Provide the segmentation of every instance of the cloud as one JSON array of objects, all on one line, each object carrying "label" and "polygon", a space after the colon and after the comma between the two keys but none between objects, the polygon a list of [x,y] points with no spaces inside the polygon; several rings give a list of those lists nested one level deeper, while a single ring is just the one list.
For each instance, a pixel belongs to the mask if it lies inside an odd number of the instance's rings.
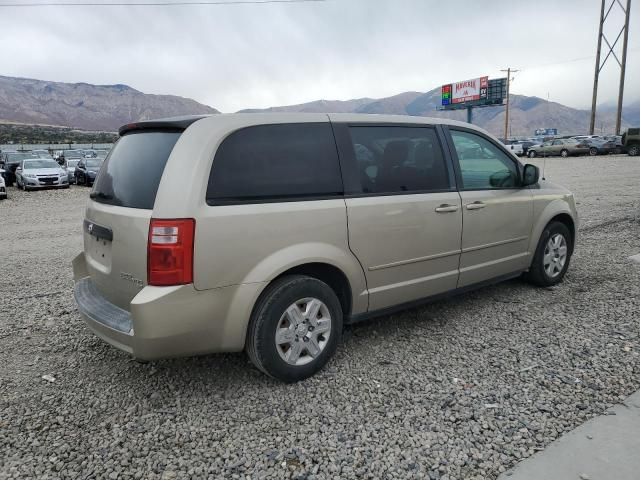
[{"label": "cloud", "polygon": [[[388,96],[407,90],[425,91],[445,83],[489,74],[493,78],[504,75],[499,69],[509,66],[520,69],[513,84],[513,92],[543,97],[581,108],[590,105],[594,59],[568,61],[595,55],[600,1],[502,1],[480,2],[465,0],[450,2],[415,0],[329,0],[311,3],[219,6],[3,8],[0,44],[4,46],[0,74],[60,81],[103,84],[124,83],[148,93],[169,93],[193,98],[223,111],[304,102],[320,98],[333,99]],[[640,50],[632,48],[639,43],[640,15],[631,16],[625,99],[640,100]],[[605,68],[601,77],[599,102],[613,101],[617,94],[618,74],[613,62]]]}]

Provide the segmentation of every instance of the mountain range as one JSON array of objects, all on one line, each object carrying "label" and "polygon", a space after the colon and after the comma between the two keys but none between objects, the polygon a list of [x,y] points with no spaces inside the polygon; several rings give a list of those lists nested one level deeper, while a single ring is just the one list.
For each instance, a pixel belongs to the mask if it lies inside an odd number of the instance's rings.
[{"label": "mountain range", "polygon": [[[210,114],[221,113],[216,109],[187,98],[177,96],[145,94],[126,85],[93,85],[85,83],[66,83],[0,76],[0,121],[33,124],[61,125],[88,130],[100,130],[113,131],[123,124],[134,121],[188,114]],[[279,106],[263,109],[246,109],[239,112],[269,112],[370,113],[441,117],[466,121],[466,111],[439,111],[440,99],[440,89],[436,88],[427,92],[405,92],[385,98],[361,98],[349,100],[318,100],[297,105]],[[557,128],[560,134],[584,133],[588,130],[590,111],[577,109],[536,97],[512,94],[510,98],[510,136],[530,136],[538,128]],[[474,109],[474,123],[499,136],[504,134],[505,106]],[[597,132],[610,133],[615,129],[615,105],[604,104],[599,107],[596,126]],[[640,125],[640,100],[625,106],[623,113],[623,127]]]},{"label": "mountain range", "polygon": [[157,95],[145,94],[126,85],[93,85],[85,83],[66,83],[0,76],[0,120],[32,124],[59,125],[89,130],[100,130],[115,131],[120,126],[132,121],[188,114],[207,114],[220,113],[215,109],[186,98],[169,95]]}]

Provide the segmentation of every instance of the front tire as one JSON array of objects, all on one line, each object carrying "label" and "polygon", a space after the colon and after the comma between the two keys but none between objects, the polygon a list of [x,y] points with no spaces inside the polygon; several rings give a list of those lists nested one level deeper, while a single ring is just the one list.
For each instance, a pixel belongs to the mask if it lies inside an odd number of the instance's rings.
[{"label": "front tire", "polygon": [[284,276],[273,282],[265,291],[255,305],[248,329],[246,341],[246,351],[251,360],[258,369],[275,378],[288,383],[296,382],[310,377],[322,368],[335,352],[342,333],[343,315],[340,303],[334,291],[326,283],[311,277],[299,275]]},{"label": "front tire", "polygon": [[566,158],[570,155],[569,154],[568,150],[564,149],[560,152],[561,157]]},{"label": "front tire", "polygon": [[631,156],[636,156],[640,154],[640,146],[638,145],[632,145],[628,147],[628,155]]},{"label": "front tire", "polygon": [[543,231],[537,246],[535,255],[529,270],[524,277],[531,283],[538,286],[547,287],[555,285],[562,281],[568,268],[573,250],[573,239],[567,226],[560,222],[552,222],[547,225]]},{"label": "front tire", "polygon": [[528,153],[528,157],[531,158],[537,157],[536,156],[536,152],[534,151],[529,151]]}]

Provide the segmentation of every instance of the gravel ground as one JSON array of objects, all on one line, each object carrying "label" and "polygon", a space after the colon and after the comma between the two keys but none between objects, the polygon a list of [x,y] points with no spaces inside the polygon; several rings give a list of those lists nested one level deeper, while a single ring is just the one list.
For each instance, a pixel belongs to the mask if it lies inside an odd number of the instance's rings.
[{"label": "gravel ground", "polygon": [[537,289],[517,280],[349,328],[334,360],[316,377],[295,385],[281,385],[258,372],[241,353],[139,364],[98,340],[86,329],[73,305],[70,261],[81,248],[80,224],[88,190],[78,186],[66,191],[21,192],[10,188],[10,199],[0,203],[0,243],[3,253],[0,278],[0,478],[376,478],[491,479],[640,387],[640,266],[630,263],[627,257],[640,251],[640,160],[628,157],[588,158],[547,160],[546,176],[575,190],[583,223],[578,246],[565,282],[551,289]]}]

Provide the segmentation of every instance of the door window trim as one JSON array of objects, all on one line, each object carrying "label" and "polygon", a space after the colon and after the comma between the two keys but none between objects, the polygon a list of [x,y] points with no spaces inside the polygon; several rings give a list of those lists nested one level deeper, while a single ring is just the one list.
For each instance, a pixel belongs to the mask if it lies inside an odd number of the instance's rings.
[{"label": "door window trim", "polygon": [[[386,196],[413,195],[439,193],[457,192],[457,178],[449,150],[446,146],[446,141],[440,124],[433,124],[402,122],[331,122],[334,132],[341,167],[344,189],[344,198],[382,197]],[[435,133],[442,156],[446,166],[449,178],[449,189],[429,189],[393,192],[375,192],[367,193],[363,192],[354,148],[350,132],[350,127],[390,127],[423,128],[431,129]]]},{"label": "door window trim", "polygon": [[[466,191],[521,190],[528,187],[522,187],[523,168],[525,168],[518,159],[514,158],[506,147],[493,139],[474,129],[461,126],[454,126],[443,124],[442,129],[448,145],[448,149],[453,160],[454,168],[459,192]],[[468,188],[465,188],[462,176],[459,160],[451,134],[451,131],[458,131],[477,135],[490,143],[504,153],[508,158],[514,162],[518,175],[518,185],[511,187]]]}]

